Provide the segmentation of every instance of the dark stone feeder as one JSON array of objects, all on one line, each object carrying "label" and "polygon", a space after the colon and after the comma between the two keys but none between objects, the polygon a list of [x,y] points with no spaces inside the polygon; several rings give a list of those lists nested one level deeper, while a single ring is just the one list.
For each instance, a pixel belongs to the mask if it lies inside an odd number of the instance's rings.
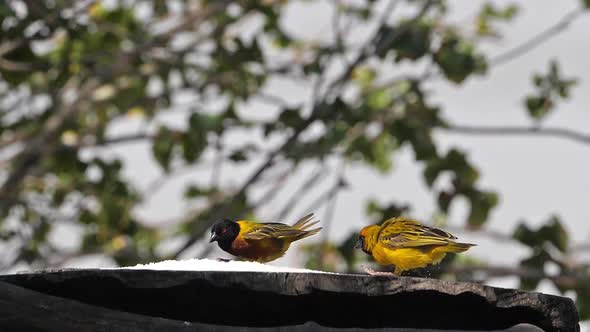
[{"label": "dark stone feeder", "polygon": [[171,271],[122,269],[78,269],[25,273],[0,276],[0,331],[224,331],[229,330],[252,331],[332,331],[336,330],[355,331],[370,329],[395,331],[440,330],[460,330],[579,331],[579,318],[572,299],[540,293],[490,287],[485,285],[418,278],[314,273]]}]

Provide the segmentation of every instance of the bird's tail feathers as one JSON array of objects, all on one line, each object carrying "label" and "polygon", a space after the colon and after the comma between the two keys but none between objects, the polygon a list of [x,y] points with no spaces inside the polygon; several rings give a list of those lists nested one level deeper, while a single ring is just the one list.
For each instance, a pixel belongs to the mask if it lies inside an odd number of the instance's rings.
[{"label": "bird's tail feathers", "polygon": [[320,222],[318,221],[313,221],[314,217],[314,213],[311,213],[303,217],[293,224],[293,228],[301,230],[306,230]]},{"label": "bird's tail feathers", "polygon": [[463,252],[467,250],[471,247],[474,246],[476,246],[476,244],[467,243],[463,243],[451,242],[453,243],[449,243],[446,247],[448,250],[448,252],[458,253]]},{"label": "bird's tail feathers", "polygon": [[318,233],[322,230],[322,227],[318,227],[320,228],[313,229],[308,231],[306,231],[299,236],[297,237],[297,241],[298,240],[314,235]]}]

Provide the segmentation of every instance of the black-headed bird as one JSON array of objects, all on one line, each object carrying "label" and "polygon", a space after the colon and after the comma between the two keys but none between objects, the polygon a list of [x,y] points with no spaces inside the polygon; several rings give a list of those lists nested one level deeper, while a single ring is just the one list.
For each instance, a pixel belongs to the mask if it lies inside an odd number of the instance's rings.
[{"label": "black-headed bird", "polygon": [[235,256],[243,258],[247,260],[261,262],[270,262],[283,256],[289,248],[290,244],[295,241],[317,234],[322,228],[309,229],[320,221],[313,221],[313,214],[309,214],[299,220],[291,226],[281,223],[261,223],[243,220],[236,221],[224,220],[214,225],[211,230],[211,235],[210,242],[217,241],[220,248],[225,251]]}]

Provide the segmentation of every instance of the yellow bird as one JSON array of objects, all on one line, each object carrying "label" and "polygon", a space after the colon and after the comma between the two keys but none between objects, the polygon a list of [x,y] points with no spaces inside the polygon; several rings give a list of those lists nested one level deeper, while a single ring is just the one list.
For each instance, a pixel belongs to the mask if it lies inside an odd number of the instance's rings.
[{"label": "yellow bird", "polygon": [[[397,216],[386,221],[381,225],[372,225],[362,228],[356,248],[361,248],[366,253],[370,255],[381,265],[395,265],[394,275],[399,276],[403,271],[424,267],[430,264],[437,264],[444,258],[447,253],[459,253],[465,251],[476,244],[454,242],[457,237],[449,233],[439,229],[423,225],[412,219]],[[366,269],[369,274],[380,274],[370,270]]]},{"label": "yellow bird", "polygon": [[214,225],[211,230],[211,235],[210,242],[217,241],[220,248],[225,251],[231,254],[251,261],[264,262],[270,262],[283,256],[293,242],[316,234],[323,228],[319,227],[314,229],[309,229],[320,221],[313,221],[313,214],[309,214],[300,219],[295,223],[292,226],[280,223],[261,223],[243,220],[237,221],[225,220]]}]

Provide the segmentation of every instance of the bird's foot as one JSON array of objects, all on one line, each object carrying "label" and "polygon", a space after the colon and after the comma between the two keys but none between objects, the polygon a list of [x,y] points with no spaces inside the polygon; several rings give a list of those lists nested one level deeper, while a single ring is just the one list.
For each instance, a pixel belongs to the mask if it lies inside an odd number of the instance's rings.
[{"label": "bird's foot", "polygon": [[396,276],[397,278],[397,275],[391,272],[386,272],[376,271],[370,268],[365,266],[361,266],[366,273],[372,276]]},{"label": "bird's foot", "polygon": [[216,261],[223,262],[229,262],[233,261],[231,259],[217,258]]}]

